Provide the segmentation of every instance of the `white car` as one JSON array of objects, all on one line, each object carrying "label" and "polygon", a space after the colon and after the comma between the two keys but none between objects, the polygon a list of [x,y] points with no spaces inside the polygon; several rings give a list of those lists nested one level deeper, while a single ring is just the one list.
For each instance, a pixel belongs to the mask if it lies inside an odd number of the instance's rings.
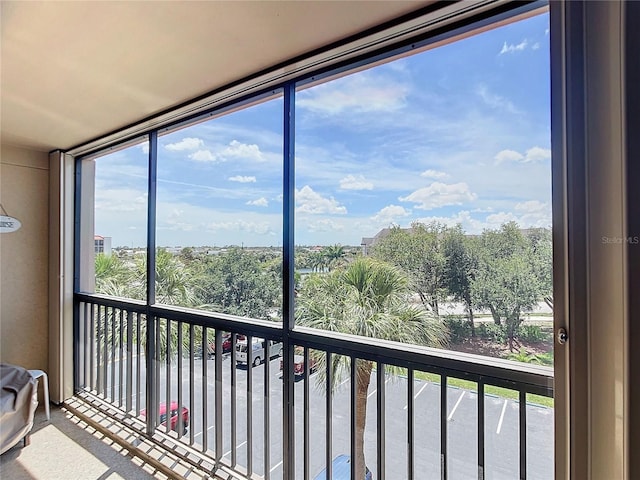
[{"label": "white car", "polygon": [[[259,365],[266,359],[265,350],[265,346],[269,341],[269,351],[270,357],[273,357],[282,355],[282,343],[271,340],[267,340],[260,338],[252,338],[252,348],[251,357],[252,365],[255,366]],[[247,350],[248,352],[248,345],[246,340],[236,343],[236,362],[246,364],[248,359]]]}]

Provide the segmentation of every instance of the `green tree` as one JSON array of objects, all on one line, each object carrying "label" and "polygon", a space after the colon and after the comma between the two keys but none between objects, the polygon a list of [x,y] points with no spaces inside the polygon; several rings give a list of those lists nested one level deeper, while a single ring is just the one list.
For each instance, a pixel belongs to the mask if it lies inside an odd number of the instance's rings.
[{"label": "green tree", "polygon": [[446,226],[436,222],[426,224],[415,222],[408,231],[394,226],[388,235],[373,247],[374,256],[397,266],[409,275],[412,289],[418,294],[421,301],[425,307],[430,309],[435,315],[439,315],[439,303],[446,298],[445,261],[442,238],[446,230]]},{"label": "green tree", "polygon": [[206,259],[200,278],[200,285],[198,296],[200,303],[220,312],[255,318],[270,319],[275,310],[279,310],[281,305],[280,296],[281,275],[277,273],[279,269],[272,264],[263,264],[256,255],[248,251],[236,248]]},{"label": "green tree", "polygon": [[539,281],[543,300],[553,311],[553,266],[552,243],[552,233],[550,229],[540,228],[533,230],[528,237],[531,248],[531,257],[532,266]]},{"label": "green tree", "polygon": [[345,260],[346,253],[344,247],[341,245],[336,244],[334,245],[324,247],[321,253],[324,257],[326,266],[329,270],[331,270],[343,264]]},{"label": "green tree", "polygon": [[122,260],[116,255],[106,255],[103,253],[97,253],[95,260],[95,275],[96,283],[95,292],[115,297],[127,297],[128,292],[126,287],[132,277],[132,272]]},{"label": "green tree", "polygon": [[311,252],[310,259],[312,271],[317,272],[324,272],[328,267],[327,258],[322,251],[315,251]]},{"label": "green tree", "polygon": [[[446,340],[446,331],[442,323],[432,317],[422,308],[410,305],[409,299],[408,279],[399,269],[389,264],[366,256],[357,259],[342,269],[338,269],[325,275],[309,275],[297,300],[296,317],[298,324],[328,330],[389,340],[433,346],[442,346]],[[356,446],[356,478],[365,478],[364,440],[367,394],[373,368],[373,361],[358,359],[356,367],[356,424],[354,441]],[[338,385],[341,376],[350,371],[349,360],[345,357],[334,355],[331,366],[333,381],[332,390]],[[326,357],[320,357],[319,384],[324,385],[323,375],[325,371],[323,367]]]},{"label": "green tree", "polygon": [[474,311],[475,307],[474,298],[472,294],[472,284],[475,278],[478,266],[478,257],[475,237],[466,236],[460,225],[446,230],[443,240],[443,249],[445,257],[445,281],[448,293],[455,300],[463,303],[467,311],[472,337],[475,337]]},{"label": "green tree", "polygon": [[472,283],[472,296],[478,308],[490,309],[495,324],[505,329],[510,349],[514,351],[514,342],[523,319],[520,314],[525,310],[533,308],[544,295],[543,284],[534,265],[532,245],[513,221],[502,225],[501,230],[485,230],[480,239],[479,267]]}]

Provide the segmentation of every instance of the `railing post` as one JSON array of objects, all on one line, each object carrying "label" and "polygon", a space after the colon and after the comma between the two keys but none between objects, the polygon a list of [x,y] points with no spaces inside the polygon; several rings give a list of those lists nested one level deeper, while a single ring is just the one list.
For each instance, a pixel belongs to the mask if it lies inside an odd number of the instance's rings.
[{"label": "railing post", "polygon": [[477,454],[478,456],[477,463],[478,461],[478,480],[484,480],[485,454],[485,423],[484,419],[485,411],[484,384],[483,380],[479,379],[478,383],[477,406],[477,414],[478,430],[477,434],[478,450]]}]

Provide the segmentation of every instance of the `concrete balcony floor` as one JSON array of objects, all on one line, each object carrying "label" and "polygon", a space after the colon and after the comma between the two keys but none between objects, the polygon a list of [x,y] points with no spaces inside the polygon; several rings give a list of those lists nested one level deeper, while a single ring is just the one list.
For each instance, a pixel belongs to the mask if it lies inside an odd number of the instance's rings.
[{"label": "concrete balcony floor", "polygon": [[47,421],[43,407],[39,405],[31,434],[31,444],[25,447],[22,441],[0,457],[0,478],[15,480],[104,480],[205,479],[213,478],[207,473],[181,461],[177,456],[144,439],[135,438],[134,433],[79,398],[74,398],[61,407],[51,406],[51,422]]}]

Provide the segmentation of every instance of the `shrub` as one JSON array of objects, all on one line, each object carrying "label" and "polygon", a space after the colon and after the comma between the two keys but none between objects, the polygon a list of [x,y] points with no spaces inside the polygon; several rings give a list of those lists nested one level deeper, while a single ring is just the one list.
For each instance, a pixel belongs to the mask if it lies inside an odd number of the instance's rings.
[{"label": "shrub", "polygon": [[507,334],[505,325],[497,325],[494,323],[482,323],[476,327],[476,332],[477,336],[483,339],[499,343],[505,343],[507,339]]},{"label": "shrub", "polygon": [[541,365],[553,366],[554,357],[552,351],[550,352],[542,353],[536,355],[536,358]]},{"label": "shrub", "polygon": [[445,318],[444,322],[449,332],[449,339],[452,344],[462,343],[463,341],[472,337],[472,331],[470,323],[467,319],[452,316]]},{"label": "shrub", "polygon": [[543,330],[541,326],[535,325],[522,325],[519,330],[517,337],[519,340],[524,341],[529,343],[533,343],[546,342],[551,340],[551,333]]}]

